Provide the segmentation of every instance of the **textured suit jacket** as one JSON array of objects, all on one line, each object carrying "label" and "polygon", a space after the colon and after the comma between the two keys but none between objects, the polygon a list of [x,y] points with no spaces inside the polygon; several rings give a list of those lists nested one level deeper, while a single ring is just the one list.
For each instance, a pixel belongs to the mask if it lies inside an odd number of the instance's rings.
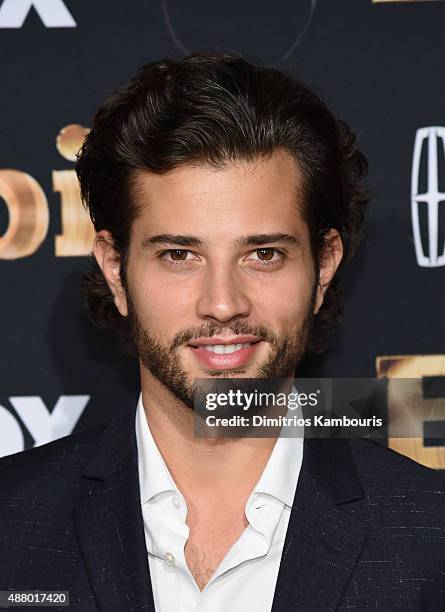
[{"label": "textured suit jacket", "polygon": [[[283,552],[273,603],[272,612],[307,611],[445,611],[445,480],[443,476],[373,442],[362,440],[323,440],[305,439],[303,462]],[[70,590],[70,610],[81,612],[107,612],[154,611],[140,500],[135,431],[135,401],[110,421],[90,429],[0,460],[0,589]]]}]

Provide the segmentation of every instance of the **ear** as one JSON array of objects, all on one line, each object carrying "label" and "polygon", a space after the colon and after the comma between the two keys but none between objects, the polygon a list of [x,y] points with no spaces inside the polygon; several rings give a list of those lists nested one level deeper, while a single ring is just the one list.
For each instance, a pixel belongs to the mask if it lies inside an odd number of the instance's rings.
[{"label": "ear", "polygon": [[126,294],[121,282],[120,273],[120,267],[121,263],[119,255],[114,246],[114,242],[111,233],[106,230],[101,230],[96,235],[93,248],[93,253],[114,298],[114,302],[118,310],[122,316],[127,316],[128,312]]},{"label": "ear", "polygon": [[323,302],[327,290],[343,257],[343,244],[339,232],[332,228],[326,235],[324,239],[324,245],[319,266],[319,276],[317,280],[318,285],[314,310],[314,314],[318,314]]}]

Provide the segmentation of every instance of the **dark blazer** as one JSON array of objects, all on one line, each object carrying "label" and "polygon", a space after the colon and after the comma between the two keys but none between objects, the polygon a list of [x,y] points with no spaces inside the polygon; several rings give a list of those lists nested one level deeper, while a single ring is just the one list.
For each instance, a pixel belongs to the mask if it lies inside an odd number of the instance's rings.
[{"label": "dark blazer", "polygon": [[[273,603],[273,612],[306,611],[441,611],[445,610],[445,477],[372,441],[304,439],[304,457],[283,552]],[[154,611],[140,500],[135,429],[135,401],[107,423],[0,460],[0,589],[70,590],[70,610],[81,612],[103,611],[107,612]]]}]

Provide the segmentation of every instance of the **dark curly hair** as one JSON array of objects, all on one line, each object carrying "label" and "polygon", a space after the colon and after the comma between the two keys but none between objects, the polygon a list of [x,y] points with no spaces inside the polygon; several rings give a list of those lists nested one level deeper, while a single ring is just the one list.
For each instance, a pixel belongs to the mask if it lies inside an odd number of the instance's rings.
[{"label": "dark curly hair", "polygon": [[[355,147],[355,136],[344,121],[337,119],[318,96],[307,85],[274,68],[261,66],[233,54],[205,52],[192,54],[177,60],[165,59],[143,65],[134,77],[114,91],[98,108],[90,131],[79,154],[76,167],[83,201],[89,212],[96,231],[105,229],[112,233],[117,256],[121,258],[121,277],[126,288],[126,266],[131,225],[137,214],[132,191],[132,179],[138,169],[163,174],[183,164],[198,162],[218,168],[235,160],[251,160],[282,147],[294,156],[304,177],[304,203],[302,212],[309,229],[312,254],[317,274],[325,236],[331,227],[337,229],[343,241],[344,257],[326,293],[323,305],[314,320],[308,350],[313,353],[323,352],[334,323],[342,315],[339,274],[359,243],[368,196],[361,180],[367,172],[367,158]],[[127,317],[122,317],[115,306],[112,295],[100,270],[94,261],[94,269],[84,276],[82,290],[90,316],[98,326],[112,328],[121,335],[121,346],[131,352],[132,340]]]}]

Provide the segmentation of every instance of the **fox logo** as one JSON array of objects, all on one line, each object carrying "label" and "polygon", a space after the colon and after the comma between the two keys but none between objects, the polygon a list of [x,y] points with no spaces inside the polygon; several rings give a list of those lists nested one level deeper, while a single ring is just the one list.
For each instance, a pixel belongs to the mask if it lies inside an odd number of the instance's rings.
[{"label": "fox logo", "polygon": [[62,0],[4,0],[0,7],[0,28],[21,28],[23,25],[31,9],[33,7],[46,28],[59,28],[76,27],[76,22],[66,6]]}]

